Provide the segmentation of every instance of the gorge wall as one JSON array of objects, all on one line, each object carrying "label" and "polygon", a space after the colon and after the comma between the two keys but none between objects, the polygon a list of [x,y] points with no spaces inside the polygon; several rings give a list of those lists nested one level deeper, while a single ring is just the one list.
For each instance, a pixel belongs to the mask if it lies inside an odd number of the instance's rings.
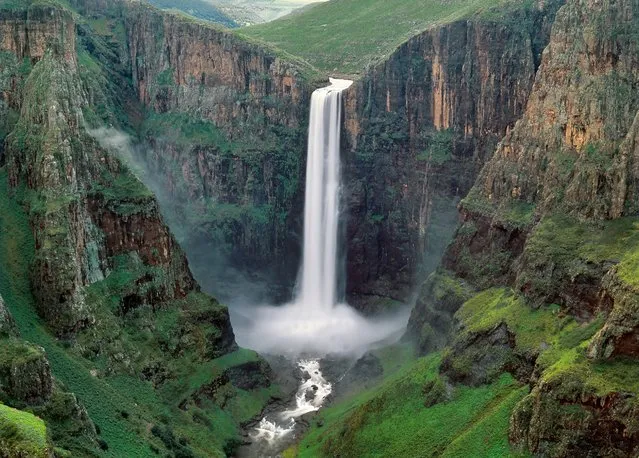
[{"label": "gorge wall", "polygon": [[633,456],[639,448],[636,420],[638,402],[634,385],[617,376],[636,366],[638,332],[636,277],[637,112],[639,107],[636,95],[639,65],[636,42],[639,5],[635,0],[604,1],[571,0],[559,10],[523,115],[506,134],[460,206],[463,223],[445,254],[442,267],[424,283],[409,325],[409,333],[416,337],[423,352],[451,343],[440,370],[452,380],[470,385],[485,383],[506,370],[533,389],[516,407],[510,419],[510,441],[539,455],[566,456],[585,454]]},{"label": "gorge wall", "polygon": [[[385,61],[372,69],[346,93],[345,114],[346,137],[343,152],[345,190],[347,299],[363,311],[376,312],[398,301],[408,301],[417,278],[434,269],[457,223],[455,205],[471,186],[481,165],[522,112],[560,0],[482,15],[429,30],[405,43]],[[176,227],[186,228],[179,235],[199,278],[216,277],[210,270],[224,258],[244,272],[256,274],[270,286],[269,299],[288,300],[299,262],[308,103],[313,87],[323,84],[321,75],[290,56],[278,57],[262,45],[258,47],[231,33],[136,5],[127,16],[127,40],[134,84],[139,99],[149,109],[139,133],[147,143],[144,162],[162,182]]]},{"label": "gorge wall", "polygon": [[[100,126],[109,125],[131,132],[141,109],[129,95],[134,93],[127,81],[128,60],[121,57],[127,43],[92,32],[101,17],[84,17],[56,3],[28,3],[0,10],[0,98],[2,158],[0,201],[2,207],[0,247],[0,291],[7,303],[0,308],[4,323],[16,322],[16,331],[4,332],[0,360],[0,403],[23,409],[31,407],[53,432],[44,441],[38,456],[49,456],[54,444],[81,456],[92,455],[97,448],[122,456],[132,453],[143,457],[159,451],[222,455],[237,445],[239,424],[257,414],[270,395],[268,367],[255,353],[237,348],[226,307],[199,291],[184,254],[161,215],[155,197],[130,170]],[[121,20],[120,4],[107,12],[114,21]],[[193,439],[178,444],[172,428]],[[69,391],[81,392],[86,410]],[[213,437],[204,433],[214,425],[221,433]],[[223,406],[236,404],[241,407],[222,410]],[[147,399],[140,405],[136,400],[139,395]]]},{"label": "gorge wall", "polygon": [[498,142],[524,111],[556,11],[563,1],[533,3],[529,6],[478,14],[469,19],[433,28],[408,41],[384,62],[374,68],[348,92],[345,113],[346,140],[345,167],[348,262],[347,291],[352,302],[384,307],[384,297],[406,302],[417,280],[435,268],[457,225],[456,204],[470,189],[482,165],[491,155]]}]

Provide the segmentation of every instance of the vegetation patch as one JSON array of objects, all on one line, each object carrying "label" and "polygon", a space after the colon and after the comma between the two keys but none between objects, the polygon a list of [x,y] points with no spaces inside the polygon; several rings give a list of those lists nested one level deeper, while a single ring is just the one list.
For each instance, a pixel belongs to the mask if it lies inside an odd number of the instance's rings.
[{"label": "vegetation patch", "polygon": [[544,218],[532,231],[525,245],[520,271],[517,280],[517,288],[524,290],[534,305],[551,301],[560,303],[569,307],[577,314],[589,313],[588,299],[595,301],[603,276],[612,266],[616,265],[617,276],[621,281],[634,288],[639,286],[639,219],[635,217],[620,218],[611,221],[589,222],[581,222],[567,216],[555,214]]},{"label": "vegetation patch", "polygon": [[517,384],[509,375],[505,375],[493,384],[475,388],[446,386],[444,398],[428,407],[431,391],[443,386],[438,371],[441,358],[439,354],[433,354],[416,361],[386,380],[379,386],[323,410],[313,422],[310,432],[290,453],[301,457],[308,456],[411,456],[418,450],[422,456],[491,456],[473,453],[479,445],[475,441],[478,437],[484,450],[497,450],[505,452],[504,456],[515,456],[508,446],[507,429],[502,426],[508,423],[511,406],[525,395],[526,389]]},{"label": "vegetation patch", "polygon": [[493,219],[496,222],[500,223],[509,228],[518,229],[528,229],[532,223],[535,210],[535,204],[518,200],[508,200],[498,205],[486,199],[477,187],[473,187],[469,193],[461,202],[461,207],[468,212]]},{"label": "vegetation patch", "polygon": [[47,441],[47,436],[46,427],[44,421],[30,413],[17,410],[0,403],[0,455],[5,456],[22,456],[36,458],[44,458],[49,456],[49,447]]}]

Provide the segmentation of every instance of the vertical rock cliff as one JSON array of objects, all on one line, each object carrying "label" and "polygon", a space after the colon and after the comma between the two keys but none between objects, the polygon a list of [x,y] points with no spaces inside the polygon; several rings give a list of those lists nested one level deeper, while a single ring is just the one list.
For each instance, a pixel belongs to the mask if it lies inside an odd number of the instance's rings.
[{"label": "vertical rock cliff", "polygon": [[140,101],[150,110],[141,130],[142,139],[147,144],[144,161],[154,175],[167,184],[162,187],[184,229],[183,242],[197,271],[203,276],[225,256],[230,264],[251,271],[272,272],[271,280],[293,282],[299,249],[295,228],[300,227],[300,195],[306,138],[306,125],[309,87],[301,70],[310,71],[305,64],[277,57],[273,52],[245,41],[227,31],[175,15],[165,14],[141,5],[130,7],[126,22],[133,81]]},{"label": "vertical rock cliff", "polygon": [[443,267],[426,281],[408,327],[424,351],[443,345],[447,332],[452,344],[441,368],[452,379],[472,384],[485,382],[504,370],[532,385],[532,391],[516,407],[510,420],[510,442],[542,456],[570,456],[587,454],[633,456],[639,448],[639,436],[636,423],[638,401],[633,383],[619,375],[636,368],[639,328],[636,318],[639,303],[636,287],[637,219],[636,152],[638,60],[637,40],[639,4],[633,0],[604,1],[570,0],[558,12],[524,113],[503,138],[460,207],[463,221],[444,257]]},{"label": "vertical rock cliff", "polygon": [[522,114],[529,96],[542,51],[548,40],[551,25],[561,0],[479,14],[469,19],[434,28],[408,41],[383,63],[375,67],[348,92],[346,104],[345,123],[349,151],[345,156],[345,175],[348,222],[347,235],[348,292],[354,303],[380,303],[374,297],[406,300],[417,278],[435,267],[456,226],[456,202],[468,192],[483,162],[490,157],[498,141]]}]

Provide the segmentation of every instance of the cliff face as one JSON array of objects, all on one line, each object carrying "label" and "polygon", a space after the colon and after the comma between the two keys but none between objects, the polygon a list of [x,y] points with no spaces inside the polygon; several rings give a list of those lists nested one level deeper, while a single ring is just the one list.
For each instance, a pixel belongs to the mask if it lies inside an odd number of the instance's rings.
[{"label": "cliff face", "polygon": [[[221,454],[228,441],[234,445],[239,424],[259,412],[269,387],[267,368],[255,354],[237,348],[226,307],[200,292],[181,249],[160,214],[155,197],[124,164],[111,138],[117,131],[94,128],[107,122],[127,128],[140,109],[128,96],[133,91],[124,84],[114,90],[126,77],[127,59],[119,56],[123,43],[94,34],[88,22],[58,5],[36,4],[15,10],[0,10],[0,28],[11,31],[9,39],[3,34],[0,73],[0,106],[6,114],[0,132],[4,150],[1,180],[0,292],[6,296],[21,331],[53,356],[48,363],[43,350],[10,336],[2,344],[0,376],[3,403],[38,405],[38,414],[53,428],[52,441],[82,456],[95,453],[95,448],[115,447],[114,455],[148,452],[149,443],[156,450]],[[212,375],[248,364],[246,372],[260,382],[260,397],[230,377],[218,386],[218,391],[196,396],[190,390],[211,381],[197,370],[207,364]],[[73,395],[58,387],[52,372],[73,390],[81,392],[90,415],[106,426],[96,441],[95,430]],[[213,438],[201,434],[208,426],[183,413],[192,407],[221,424],[225,432]],[[173,419],[191,435],[206,438],[188,446],[160,439],[172,436]],[[122,390],[122,379],[148,396],[152,399],[141,408],[127,388]],[[13,334],[10,316],[0,307],[0,330]],[[161,409],[172,409],[172,417],[153,430],[147,426],[159,423]],[[251,407],[221,412],[223,404],[248,402]],[[64,348],[48,332],[65,342]],[[163,386],[170,396],[158,391]],[[45,321],[43,326],[34,311]]]},{"label": "cliff face", "polygon": [[[171,111],[196,113],[218,125],[229,125],[246,120],[256,111],[270,122],[292,127],[299,126],[303,111],[298,105],[303,104],[308,95],[297,68],[282,60],[263,48],[249,43],[226,31],[176,15],[167,14],[143,5],[134,5],[127,13],[126,22],[133,78],[141,101],[160,112]],[[266,97],[274,98],[278,105],[270,107],[262,103]],[[237,104],[240,95],[250,100]]]},{"label": "cliff face", "polygon": [[[86,131],[83,111],[87,106],[87,98],[79,73],[75,47],[75,25],[70,14],[58,9],[31,7],[23,21],[33,28],[32,17],[49,19],[42,31],[27,33],[28,40],[23,42],[9,42],[6,51],[28,50],[28,55],[15,55],[19,59],[26,57],[35,65],[24,82],[19,118],[12,133],[8,136],[6,158],[11,183],[16,186],[24,182],[31,191],[30,209],[36,244],[36,256],[33,281],[35,293],[41,313],[60,334],[71,333],[91,324],[94,315],[85,300],[83,287],[105,278],[113,266],[113,256],[131,252],[140,253],[143,263],[165,267],[168,271],[171,264],[178,267],[156,298],[165,301],[184,296],[194,285],[184,257],[161,220],[154,200],[118,162],[109,156]],[[139,195],[126,195],[118,202],[117,185],[123,181]],[[98,208],[107,206],[109,200],[114,211],[106,213]],[[48,32],[48,38],[40,37]]]},{"label": "cliff face", "polygon": [[[513,443],[540,455],[567,456],[585,454],[633,456],[639,447],[636,425],[637,396],[634,388],[616,377],[630,366],[636,366],[639,330],[636,275],[637,173],[636,137],[638,101],[636,95],[639,65],[636,40],[638,3],[630,0],[600,2],[571,0],[559,10],[523,116],[506,134],[461,205],[462,223],[445,255],[442,269],[428,280],[409,324],[409,331],[418,337],[423,351],[438,347],[446,340],[441,334],[447,332],[453,343],[442,368],[451,376],[473,384],[473,374],[485,375],[509,371],[534,388],[517,406],[511,418],[510,438]],[[531,342],[525,335],[532,328],[537,337],[549,332],[541,344]],[[492,286],[503,286],[507,289],[490,289],[467,300],[468,289],[483,290]],[[552,325],[561,327],[544,331],[544,314],[550,313]],[[578,335],[568,331],[577,325]]]},{"label": "cliff face", "polygon": [[130,8],[126,22],[133,81],[140,101],[152,111],[143,124],[141,135],[146,145],[143,160],[153,176],[158,177],[178,225],[184,229],[182,241],[197,272],[206,273],[223,255],[231,259],[231,264],[251,270],[271,271],[276,279],[294,280],[299,242],[292,235],[300,225],[299,216],[301,180],[304,160],[306,120],[310,90],[299,69],[304,65],[285,62],[269,51],[242,40],[231,33],[138,5]]},{"label": "cliff face", "polygon": [[564,10],[553,30],[553,39],[548,47],[525,115],[503,141],[479,179],[477,186],[478,195],[497,205],[505,205],[509,200],[537,204],[537,212],[562,211],[581,218],[602,219],[616,218],[637,209],[633,202],[635,177],[634,168],[635,117],[638,101],[633,86],[637,78],[637,48],[632,33],[633,4],[584,3]]},{"label": "cliff face", "polygon": [[550,27],[561,1],[540,3],[531,7],[476,17],[429,30],[405,43],[385,62],[370,72],[349,91],[346,97],[345,120],[347,151],[344,155],[347,211],[348,293],[354,302],[373,295],[406,300],[420,269],[426,272],[433,271],[456,226],[456,201],[467,193],[484,161],[489,157],[498,141],[522,114],[530,93],[542,50],[548,40]]}]

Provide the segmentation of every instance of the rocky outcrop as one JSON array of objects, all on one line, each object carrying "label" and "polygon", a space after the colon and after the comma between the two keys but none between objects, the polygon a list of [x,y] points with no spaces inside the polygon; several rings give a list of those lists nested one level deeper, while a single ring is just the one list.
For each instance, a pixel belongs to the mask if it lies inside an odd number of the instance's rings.
[{"label": "rocky outcrop", "polygon": [[13,336],[17,335],[17,329],[14,321],[6,306],[1,296],[0,299],[0,338],[5,337]]},{"label": "rocky outcrop", "polygon": [[561,1],[536,3],[533,7],[506,11],[491,17],[479,16],[428,30],[404,44],[385,62],[372,70],[345,95],[345,120],[347,151],[344,155],[345,196],[348,218],[347,237],[348,293],[354,302],[366,301],[366,296],[377,295],[406,300],[421,270],[423,274],[433,270],[450,239],[457,222],[455,206],[470,188],[482,164],[491,154],[498,141],[523,113],[530,93],[541,52],[548,40],[550,26]]},{"label": "rocky outcrop", "polygon": [[618,356],[639,357],[639,291],[636,284],[622,280],[618,274],[618,270],[615,266],[603,278],[601,284],[602,296],[606,298],[612,305],[609,310],[605,310],[609,313],[606,323],[589,344],[588,354],[592,359],[605,359]]},{"label": "rocky outcrop", "polygon": [[53,391],[53,380],[49,364],[45,356],[43,349],[23,342],[17,339],[4,340],[0,343],[3,347],[0,364],[0,389],[12,399],[31,405],[43,404],[50,399]]},{"label": "rocky outcrop", "polygon": [[[583,2],[569,2],[559,13],[524,115],[507,134],[480,175],[475,186],[461,206],[469,219],[476,221],[489,218],[494,229],[516,225],[518,215],[520,226],[530,228],[541,215],[560,212],[584,219],[608,219],[635,213],[635,155],[636,116],[639,105],[633,88],[637,80],[636,43],[634,39],[636,6],[630,2]],[[468,265],[456,252],[450,252],[449,266],[459,265],[462,270]],[[488,244],[483,244],[484,249],[477,252],[483,259],[497,252]]]},{"label": "rocky outcrop", "polygon": [[[304,118],[303,106],[308,96],[308,91],[298,66],[276,57],[274,53],[264,48],[247,42],[230,32],[176,15],[166,14],[141,4],[132,6],[127,13],[126,22],[133,81],[141,101],[159,112],[173,111],[197,114],[201,118],[213,121],[216,125],[228,128],[254,115],[262,115],[272,124],[280,124],[290,127],[297,127]],[[269,124],[263,123],[263,129]]]},{"label": "rocky outcrop", "polygon": [[539,383],[517,406],[511,418],[509,435],[511,442],[519,447],[523,447],[540,456],[588,456],[594,454],[598,456],[635,456],[639,450],[639,433],[636,420],[639,413],[635,396],[629,393],[612,393],[604,395],[596,395],[575,376],[568,378]]},{"label": "rocky outcrop", "polygon": [[2,9],[0,15],[0,50],[14,54],[20,62],[24,59],[33,60],[41,59],[50,48],[55,47],[62,53],[65,61],[70,62],[75,61],[76,57],[75,46],[75,23],[70,12],[52,4],[38,3],[31,5],[26,2],[25,8],[12,10]]},{"label": "rocky outcrop", "polygon": [[[586,255],[577,266],[569,253],[563,254],[561,250],[576,251],[580,244],[579,237],[563,238],[569,245],[557,250],[550,242],[540,243],[542,236],[524,245],[531,229],[540,234],[569,234],[575,229],[549,228],[553,226],[552,214],[563,213],[577,219],[595,221],[636,215],[636,137],[639,102],[633,89],[639,79],[639,65],[635,40],[637,5],[628,1],[604,2],[572,1],[560,10],[525,112],[522,118],[500,143],[495,154],[482,170],[476,184],[462,204],[465,223],[446,255],[446,266],[485,288],[485,277],[472,274],[477,265],[493,265],[500,275],[487,275],[495,283],[508,284],[516,278],[517,287],[527,295],[533,304],[556,302],[569,309],[573,315],[586,318],[600,311],[607,313],[614,308],[614,298],[603,290],[602,279],[616,259],[604,259],[594,261]],[[506,234],[509,241],[514,240],[515,231],[517,243],[508,245],[497,242],[496,234]],[[626,305],[612,315],[629,313]],[[468,236],[468,225],[478,229]],[[608,226],[611,238],[615,237],[613,226]]]},{"label": "rocky outcrop", "polygon": [[462,305],[473,296],[473,290],[469,285],[455,277],[442,268],[430,275],[426,281],[422,284],[409,320],[406,336],[414,340],[420,353],[425,354],[439,349],[446,345],[450,338],[455,326],[453,316]]}]

